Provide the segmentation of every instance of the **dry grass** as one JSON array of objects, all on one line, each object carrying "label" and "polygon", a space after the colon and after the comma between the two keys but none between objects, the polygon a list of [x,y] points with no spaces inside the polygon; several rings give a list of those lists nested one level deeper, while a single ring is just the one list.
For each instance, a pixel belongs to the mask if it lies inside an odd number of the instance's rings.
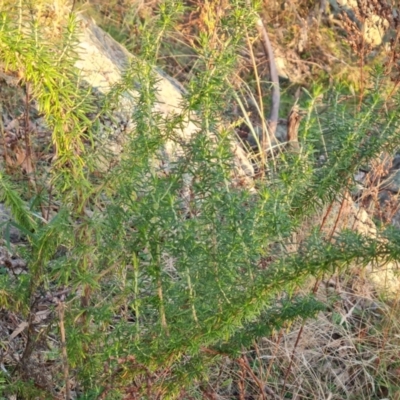
[{"label": "dry grass", "polygon": [[233,360],[226,357],[215,372],[208,393],[219,399],[237,398],[242,399],[357,399],[400,399],[400,329],[399,304],[397,300],[389,305],[379,300],[366,283],[360,284],[356,278],[342,285],[339,278],[319,285],[317,296],[329,305],[326,312],[320,313],[316,319],[307,321],[303,324],[298,323],[288,327],[269,338],[264,338],[254,344],[252,349],[243,353],[240,359]]}]

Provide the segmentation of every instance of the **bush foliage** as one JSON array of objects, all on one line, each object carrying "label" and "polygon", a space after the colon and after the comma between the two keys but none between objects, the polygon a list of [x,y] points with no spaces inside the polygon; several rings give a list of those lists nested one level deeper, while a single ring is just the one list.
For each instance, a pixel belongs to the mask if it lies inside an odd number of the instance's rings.
[{"label": "bush foliage", "polygon": [[[211,367],[224,354],[238,355],[258,338],[268,336],[293,320],[311,318],[326,307],[312,295],[301,295],[299,289],[317,279],[337,273],[352,265],[365,265],[373,260],[386,261],[398,258],[400,247],[398,232],[393,229],[373,239],[346,231],[332,241],[310,224],[299,252],[290,252],[291,237],[325,206],[342,199],[352,185],[354,173],[384,151],[392,151],[399,145],[398,122],[393,111],[398,106],[384,107],[384,97],[373,88],[365,90],[359,110],[342,101],[346,94],[337,89],[314,90],[302,104],[307,114],[300,130],[301,150],[297,153],[280,152],[261,166],[266,172],[251,188],[232,184],[233,158],[229,147],[235,133],[233,127],[220,128],[237,89],[232,83],[245,28],[254,31],[255,11],[244,1],[232,0],[221,18],[210,17],[209,24],[196,40],[197,68],[189,86],[180,115],[166,116],[155,112],[157,76],[154,69],[164,35],[174,26],[184,8],[180,1],[165,0],[158,9],[157,22],[143,37],[140,56],[127,67],[124,82],[109,93],[100,106],[90,90],[81,85],[75,63],[78,26],[72,12],[57,39],[50,40],[42,14],[25,4],[3,8],[0,25],[0,51],[3,69],[21,76],[20,84],[35,101],[51,132],[52,163],[37,160],[31,177],[19,178],[5,167],[0,176],[0,197],[12,212],[12,222],[26,237],[25,244],[15,249],[27,260],[27,272],[19,275],[0,274],[0,306],[4,312],[20,313],[28,322],[26,348],[15,368],[0,371],[3,394],[18,393],[24,398],[52,398],[52,389],[65,386],[68,378],[81,390],[80,399],[123,398],[130,387],[140,398],[171,398],[191,392],[196,383],[206,380]],[[121,161],[107,172],[96,173],[98,121],[87,117],[92,111],[105,113],[124,91],[133,88],[138,91],[134,113],[135,129],[128,133]],[[33,385],[28,370],[37,351],[59,366],[49,389]],[[189,143],[177,143],[182,150],[167,169],[163,158],[165,142],[176,140],[175,132],[188,117],[198,126],[198,131]],[[45,328],[38,328],[33,321],[42,294],[65,290],[65,301],[52,307],[51,319]],[[314,104],[323,93],[326,109],[322,115]],[[60,345],[42,348],[49,336]],[[190,198],[181,196],[189,181]]]}]

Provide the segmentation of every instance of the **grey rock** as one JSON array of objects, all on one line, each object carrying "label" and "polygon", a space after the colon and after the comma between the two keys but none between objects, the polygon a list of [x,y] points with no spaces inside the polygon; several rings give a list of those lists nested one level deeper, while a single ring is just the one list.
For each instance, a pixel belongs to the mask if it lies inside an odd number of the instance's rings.
[{"label": "grey rock", "polygon": [[389,173],[388,175],[382,183],[381,187],[383,188],[381,189],[387,190],[393,193],[399,193],[400,189],[400,154],[396,154],[391,163],[391,167],[389,164],[388,168],[390,167]]},{"label": "grey rock", "polygon": [[[80,71],[81,76],[88,86],[95,88],[100,94],[107,94],[114,85],[121,82],[124,71],[129,63],[136,60],[135,56],[131,54],[120,44],[100,28],[92,20],[80,15],[80,29],[78,53],[79,57],[75,65]],[[132,81],[132,89],[128,90],[121,96],[119,104],[115,106],[112,117],[115,122],[115,127],[123,127],[123,129],[112,129],[112,133],[107,132],[98,138],[102,142],[102,146],[114,156],[114,161],[105,156],[98,166],[99,170],[107,170],[122,153],[127,133],[135,129],[135,123],[132,116],[136,104],[137,94],[137,84]],[[157,101],[153,112],[168,116],[181,113],[184,90],[178,81],[156,68],[153,70],[157,75],[156,93]],[[194,114],[186,118],[181,130],[177,131],[175,141],[167,140],[162,151],[162,167],[166,172],[183,153],[183,148],[179,143],[188,143],[199,130],[194,122],[197,118]],[[236,168],[235,176],[241,178],[254,176],[254,170],[243,149],[232,138],[231,145],[231,150],[234,156]],[[217,134],[210,132],[213,140],[217,140]]]},{"label": "grey rock", "polygon": [[329,0],[330,4],[332,8],[334,15],[338,15],[344,13],[354,22],[357,24],[362,32],[365,43],[375,47],[379,46],[382,42],[386,32],[389,27],[389,22],[378,15],[370,13],[366,18],[363,24],[357,19],[358,11],[357,12],[358,4],[357,0]]},{"label": "grey rock", "polygon": [[385,180],[384,185],[385,189],[386,189],[394,193],[398,193],[400,190],[400,170],[396,170],[398,171],[394,171],[391,175],[390,173],[389,177]]}]

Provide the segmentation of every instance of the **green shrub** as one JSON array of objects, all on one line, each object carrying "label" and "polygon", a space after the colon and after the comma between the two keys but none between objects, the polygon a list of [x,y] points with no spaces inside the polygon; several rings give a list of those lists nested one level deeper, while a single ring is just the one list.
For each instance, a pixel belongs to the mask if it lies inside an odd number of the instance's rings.
[{"label": "green shrub", "polygon": [[[236,56],[243,39],[242,28],[253,23],[254,15],[245,2],[233,1],[224,16],[198,38],[198,72],[190,84],[181,115],[167,117],[154,112],[156,76],[153,69],[162,35],[174,19],[175,2],[167,0],[159,10],[159,28],[145,43],[144,59],[133,61],[126,71],[126,77],[134,77],[138,94],[133,114],[136,127],[128,135],[121,162],[100,177],[95,174],[96,124],[86,116],[97,107],[91,92],[79,85],[79,73],[74,67],[77,27],[73,13],[58,41],[49,41],[39,19],[27,19],[19,25],[12,10],[3,12],[0,27],[0,55],[9,71],[23,71],[23,85],[30,90],[52,131],[52,141],[56,156],[50,167],[50,178],[28,195],[22,195],[21,183],[5,172],[0,175],[0,196],[11,209],[16,223],[26,236],[28,245],[22,251],[28,262],[28,273],[16,276],[0,275],[1,306],[5,311],[22,313],[29,323],[27,344],[21,362],[29,366],[34,353],[42,351],[44,358],[63,359],[54,365],[53,386],[63,385],[62,381],[71,376],[82,390],[82,399],[119,398],[129,390],[136,390],[144,397],[173,397],[208,375],[209,368],[221,354],[236,354],[255,339],[272,333],[290,320],[311,318],[324,307],[312,295],[301,297],[296,290],[310,280],[344,269],[355,261],[365,263],[375,259],[394,259],[399,253],[398,232],[392,231],[385,241],[369,239],[347,231],[332,244],[311,227],[300,252],[292,255],[285,250],[290,237],[315,212],[341,196],[350,185],[355,171],[385,149],[395,148],[399,143],[397,120],[382,107],[382,100],[377,93],[364,94],[364,107],[357,113],[349,110],[334,91],[326,93],[325,131],[322,137],[320,117],[313,106],[317,92],[306,105],[308,115],[301,132],[302,150],[297,154],[280,153],[268,168],[269,176],[256,182],[256,190],[232,185],[233,156],[230,151],[233,130],[218,131],[228,103],[233,101],[233,89],[227,83],[237,67]],[[67,289],[64,315],[57,306],[44,332],[35,329],[33,320],[41,293]],[[19,363],[10,373],[1,376],[4,393],[18,391],[24,398],[51,397],[50,389],[45,388],[39,396],[29,382],[34,377]],[[183,151],[167,168],[163,166],[163,149],[167,140],[176,140],[175,132],[185,118],[193,118],[199,130],[189,143],[177,143]],[[105,107],[134,84],[127,79],[104,100]],[[39,215],[50,200],[59,210],[48,221]],[[59,340],[59,346],[43,350],[44,335],[51,335]],[[190,180],[190,199],[184,199],[181,194]],[[36,174],[47,174],[47,167],[37,163]],[[65,332],[67,359],[63,358],[62,336]],[[330,150],[323,154],[324,144]]]}]

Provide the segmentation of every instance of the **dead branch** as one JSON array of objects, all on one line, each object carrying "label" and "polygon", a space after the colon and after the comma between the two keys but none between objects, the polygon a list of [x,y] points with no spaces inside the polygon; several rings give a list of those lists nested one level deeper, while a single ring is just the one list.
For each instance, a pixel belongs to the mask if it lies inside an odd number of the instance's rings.
[{"label": "dead branch", "polygon": [[269,137],[270,142],[276,141],[275,135],[279,117],[280,97],[280,92],[279,79],[274,56],[273,51],[270,40],[263,22],[260,16],[255,24],[260,35],[262,44],[266,55],[269,61],[270,76],[272,84],[272,91],[271,110],[268,119],[268,124],[270,139]]}]

